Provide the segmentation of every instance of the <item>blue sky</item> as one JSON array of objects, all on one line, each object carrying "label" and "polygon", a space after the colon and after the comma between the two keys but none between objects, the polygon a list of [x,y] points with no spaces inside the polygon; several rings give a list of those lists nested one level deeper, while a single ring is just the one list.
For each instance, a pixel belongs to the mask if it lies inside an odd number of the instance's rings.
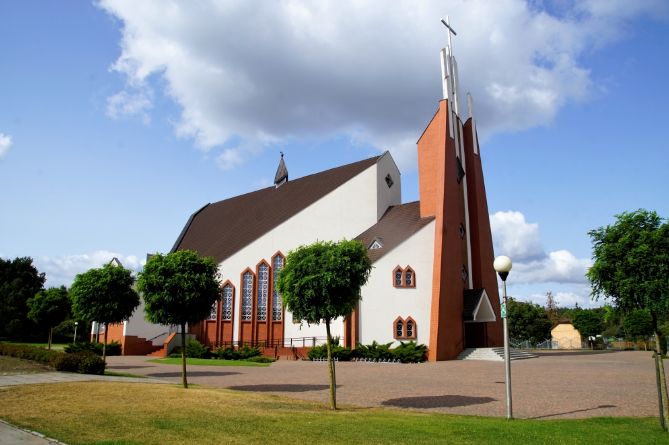
[{"label": "blue sky", "polygon": [[438,52],[447,37],[438,19],[448,13],[458,34],[453,45],[459,64],[462,92],[471,91],[475,102],[496,251],[514,258],[509,291],[519,298],[543,303],[545,291],[552,290],[562,305],[592,305],[583,275],[591,257],[588,230],[613,222],[613,214],[644,207],[669,217],[667,185],[669,125],[665,105],[669,100],[669,60],[669,9],[665,1],[445,2],[277,2],[151,2],[102,1],[42,2],[0,2],[0,257],[31,256],[48,277],[48,285],[70,284],[74,275],[117,256],[127,265],[138,270],[147,252],[168,251],[191,213],[203,205],[270,184],[282,150],[292,178],[390,151],[401,169],[404,202],[418,199],[414,143],[434,111],[441,94]]}]

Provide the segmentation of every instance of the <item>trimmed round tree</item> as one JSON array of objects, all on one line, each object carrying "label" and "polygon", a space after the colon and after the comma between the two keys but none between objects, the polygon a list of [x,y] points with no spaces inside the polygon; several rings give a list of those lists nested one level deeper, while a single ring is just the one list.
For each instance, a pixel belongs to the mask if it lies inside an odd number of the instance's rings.
[{"label": "trimmed round tree", "polygon": [[360,289],[367,282],[371,269],[371,262],[364,247],[360,242],[343,240],[339,242],[319,242],[306,246],[302,246],[288,253],[285,266],[279,275],[277,286],[286,308],[293,314],[293,318],[312,324],[325,323],[327,339],[326,345],[330,384],[330,401],[331,409],[336,409],[336,389],[335,372],[331,349],[332,341],[330,326],[332,321],[339,317],[346,317],[350,315],[361,298]]},{"label": "trimmed round tree", "polygon": [[84,273],[77,275],[70,290],[73,310],[77,318],[105,324],[105,328],[103,348],[103,361],[106,361],[106,346],[108,334],[108,324],[113,323],[119,323],[129,318],[140,302],[139,296],[133,287],[134,281],[131,271],[120,266],[108,264],[100,268],[91,269]]},{"label": "trimmed round tree", "polygon": [[165,255],[157,254],[150,257],[138,279],[138,290],[142,293],[145,304],[146,319],[154,323],[176,325],[181,326],[182,378],[183,387],[187,389],[186,348],[186,325],[199,322],[205,319],[209,316],[212,305],[220,298],[220,289],[218,270],[213,258],[209,257],[201,258],[196,252],[186,250],[170,253]]},{"label": "trimmed round tree", "polygon": [[661,413],[660,420],[662,426],[666,431],[669,426],[669,398],[667,394],[664,369],[661,358],[661,334],[658,327],[658,322],[669,310],[669,223],[655,212],[641,209],[633,212],[627,212],[617,215],[615,224],[593,230],[588,233],[591,238],[593,247],[593,265],[586,274],[592,285],[592,295],[595,299],[599,297],[610,298],[624,313],[639,309],[649,310],[656,343],[655,361]]},{"label": "trimmed round tree", "polygon": [[48,349],[51,350],[53,328],[65,320],[69,315],[71,311],[71,303],[66,287],[62,286],[58,288],[53,287],[38,293],[27,301],[29,311],[27,317],[40,325],[48,327]]}]

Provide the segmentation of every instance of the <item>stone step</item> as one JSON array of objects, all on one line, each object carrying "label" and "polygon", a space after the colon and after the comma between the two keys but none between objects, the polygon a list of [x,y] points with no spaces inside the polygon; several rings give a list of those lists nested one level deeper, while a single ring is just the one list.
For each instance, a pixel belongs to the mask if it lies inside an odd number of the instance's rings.
[{"label": "stone step", "polygon": [[[458,357],[459,360],[477,360],[500,361],[504,361],[504,347],[497,347],[493,348],[466,348]],[[509,352],[510,360],[515,360],[528,359],[538,357],[537,355],[511,348]]]}]

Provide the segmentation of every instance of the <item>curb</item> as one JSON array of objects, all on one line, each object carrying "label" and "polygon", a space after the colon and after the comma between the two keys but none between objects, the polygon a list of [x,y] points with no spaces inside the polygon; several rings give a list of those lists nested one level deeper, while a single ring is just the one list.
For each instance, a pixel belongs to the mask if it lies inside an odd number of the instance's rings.
[{"label": "curb", "polygon": [[19,430],[23,432],[27,433],[40,438],[44,440],[50,444],[59,445],[67,445],[67,444],[58,440],[48,437],[41,433],[14,425],[1,419],[0,418],[0,423],[4,424],[13,429]]}]

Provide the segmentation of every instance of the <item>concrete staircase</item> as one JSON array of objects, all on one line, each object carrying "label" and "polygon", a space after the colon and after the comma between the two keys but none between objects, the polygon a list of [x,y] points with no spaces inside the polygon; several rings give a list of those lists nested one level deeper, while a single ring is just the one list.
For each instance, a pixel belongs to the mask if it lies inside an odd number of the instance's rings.
[{"label": "concrete staircase", "polygon": [[[462,360],[476,360],[499,361],[504,361],[504,347],[495,347],[493,348],[467,348],[459,355],[457,359]],[[510,351],[510,359],[513,360],[529,359],[538,357],[537,355],[511,348]]]}]

